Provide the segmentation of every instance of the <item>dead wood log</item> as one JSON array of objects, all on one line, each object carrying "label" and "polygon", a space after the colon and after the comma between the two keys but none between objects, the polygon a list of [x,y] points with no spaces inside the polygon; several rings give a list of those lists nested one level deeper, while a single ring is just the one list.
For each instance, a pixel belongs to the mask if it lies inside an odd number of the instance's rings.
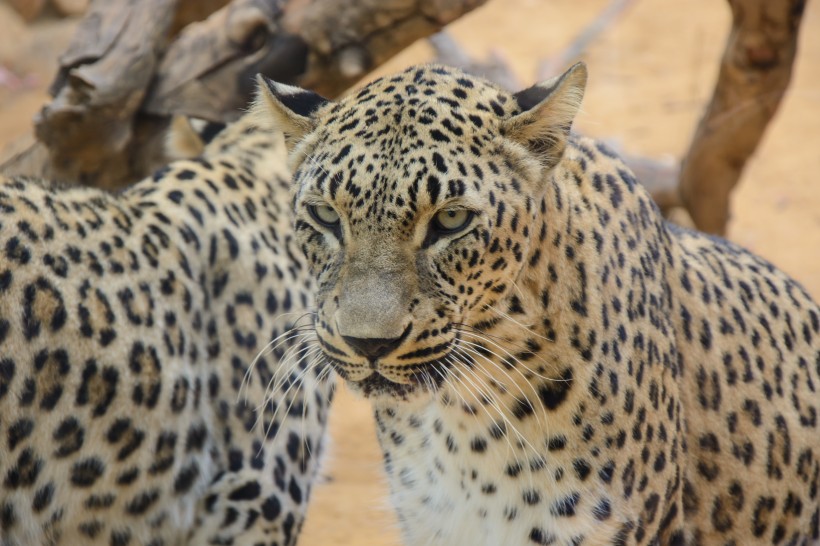
[{"label": "dead wood log", "polygon": [[798,33],[806,0],[729,0],[733,16],[733,25],[722,60],[714,94],[696,130],[682,165],[679,186],[681,197],[695,224],[701,230],[718,234],[725,233],[729,215],[730,194],[740,177],[747,160],[756,149],[768,124],[776,112],[789,83],[796,54]]},{"label": "dead wood log", "polygon": [[158,70],[156,81],[144,106],[145,112],[165,116],[175,112],[216,121],[227,121],[236,117],[251,97],[255,73],[261,72],[274,79],[312,89],[328,97],[338,96],[368,72],[420,38],[428,36],[487,0],[293,0],[279,3],[263,0],[235,0],[205,21],[189,26],[169,48]]},{"label": "dead wood log", "polygon": [[175,0],[142,0],[138,2],[95,2],[88,16],[83,19],[68,50],[61,56],[58,74],[50,90],[54,99],[42,109],[35,122],[36,136],[47,147],[53,169],[59,177],[92,184],[100,173],[106,173],[106,178],[119,179],[128,176],[133,166],[129,158],[134,137],[132,120],[144,98],[155,71],[167,32],[173,19],[176,5]]},{"label": "dead wood log", "polygon": [[[97,0],[87,14],[69,51],[60,59],[61,68],[52,90],[54,100],[42,110],[35,127],[39,143],[0,167],[5,172],[74,181],[105,188],[116,188],[144,176],[166,161],[160,144],[172,114],[180,113],[212,120],[228,121],[238,116],[253,94],[253,77],[258,71],[278,80],[311,88],[329,97],[337,96],[364,75],[418,39],[429,35],[487,0],[234,0],[202,21],[190,24],[168,45],[176,14],[189,0]],[[203,17],[202,6],[182,19]],[[219,0],[209,0],[209,5],[219,6]]]},{"label": "dead wood log", "polygon": [[446,30],[429,37],[428,41],[435,53],[435,61],[442,64],[456,67],[466,72],[494,82],[508,91],[516,92],[524,88],[512,70],[508,62],[498,50],[491,50],[486,59],[479,59],[472,57]]}]

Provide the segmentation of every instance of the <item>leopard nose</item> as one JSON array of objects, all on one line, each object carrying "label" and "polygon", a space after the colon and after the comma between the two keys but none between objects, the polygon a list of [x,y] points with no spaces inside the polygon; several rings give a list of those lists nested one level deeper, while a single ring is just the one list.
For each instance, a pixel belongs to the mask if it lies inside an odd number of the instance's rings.
[{"label": "leopard nose", "polygon": [[362,338],[342,336],[348,345],[354,349],[358,354],[367,358],[372,361],[384,356],[390,353],[401,344],[405,336],[403,335],[392,339],[378,338]]}]

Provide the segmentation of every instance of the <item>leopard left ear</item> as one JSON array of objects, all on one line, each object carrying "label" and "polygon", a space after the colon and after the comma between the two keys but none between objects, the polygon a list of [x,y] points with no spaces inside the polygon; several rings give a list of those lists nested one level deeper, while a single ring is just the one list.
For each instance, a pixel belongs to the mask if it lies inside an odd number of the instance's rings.
[{"label": "leopard left ear", "polygon": [[289,151],[293,150],[298,142],[315,129],[316,125],[313,115],[318,109],[329,101],[323,97],[311,91],[273,81],[259,73],[257,77],[258,87],[257,97],[251,109],[262,123],[272,117],[274,125],[284,133],[285,141]]},{"label": "leopard left ear", "polygon": [[206,145],[225,129],[226,124],[178,114],[172,117],[171,123],[166,134],[164,150],[167,157],[172,160],[183,159],[188,159],[200,156],[204,152]]},{"label": "leopard left ear", "polygon": [[552,168],[561,160],[573,121],[580,107],[587,79],[587,70],[584,63],[577,63],[560,76],[533,86],[513,95],[522,112],[511,117],[502,124],[506,137],[524,146],[534,153],[546,168]]}]

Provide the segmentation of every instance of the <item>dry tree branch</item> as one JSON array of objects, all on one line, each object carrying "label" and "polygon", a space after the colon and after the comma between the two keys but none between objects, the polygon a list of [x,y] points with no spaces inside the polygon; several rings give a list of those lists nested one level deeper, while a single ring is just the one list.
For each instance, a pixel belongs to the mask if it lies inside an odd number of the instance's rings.
[{"label": "dry tree branch", "polygon": [[[339,94],[360,78],[419,38],[426,37],[486,0],[233,0],[202,21],[189,24],[168,44],[174,28],[189,19],[207,15],[201,5],[190,15],[179,14],[197,0],[96,0],[85,17],[68,52],[61,59],[61,69],[52,90],[54,101],[43,109],[37,122],[38,144],[0,167],[6,172],[75,181],[112,189],[144,176],[165,161],[160,142],[172,114],[181,113],[223,122],[237,117],[252,96],[254,75],[260,71],[278,80],[311,88],[329,97]],[[207,4],[215,9],[226,2],[211,0]]]},{"label": "dry tree branch", "polygon": [[682,166],[680,177],[680,195],[696,226],[707,232],[724,234],[727,226],[731,191],[738,182],[747,160],[755,151],[789,84],[796,54],[798,33],[806,0],[729,0],[733,16],[733,25],[722,60],[714,94],[696,130]]}]

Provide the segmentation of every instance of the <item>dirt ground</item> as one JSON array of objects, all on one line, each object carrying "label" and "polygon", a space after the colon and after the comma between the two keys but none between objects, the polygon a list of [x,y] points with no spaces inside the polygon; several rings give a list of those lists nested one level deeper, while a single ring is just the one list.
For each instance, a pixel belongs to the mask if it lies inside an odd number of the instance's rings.
[{"label": "dirt ground", "polygon": [[[625,150],[636,154],[681,156],[713,87],[718,62],[730,24],[729,4],[712,0],[635,0],[627,11],[594,41],[584,55],[591,74],[583,111],[575,127],[583,133],[619,141]],[[804,19],[798,60],[791,88],[733,199],[729,238],[759,253],[796,277],[816,298],[820,298],[820,122],[820,3],[809,2]],[[321,484],[316,487],[300,545],[384,546],[401,544],[388,500],[369,407],[341,389],[330,420],[333,438]],[[560,52],[607,4],[608,0],[493,0],[450,28],[453,36],[474,55],[483,56],[493,49],[503,54],[523,83],[533,83],[539,61]],[[70,24],[44,21],[26,28],[0,0],[0,66],[23,78],[22,82],[0,76],[0,158],[4,147],[30,130],[32,116],[46,98],[45,88],[54,74],[56,56],[62,51],[71,31]],[[390,72],[430,58],[430,47],[420,42],[379,71]]]}]

